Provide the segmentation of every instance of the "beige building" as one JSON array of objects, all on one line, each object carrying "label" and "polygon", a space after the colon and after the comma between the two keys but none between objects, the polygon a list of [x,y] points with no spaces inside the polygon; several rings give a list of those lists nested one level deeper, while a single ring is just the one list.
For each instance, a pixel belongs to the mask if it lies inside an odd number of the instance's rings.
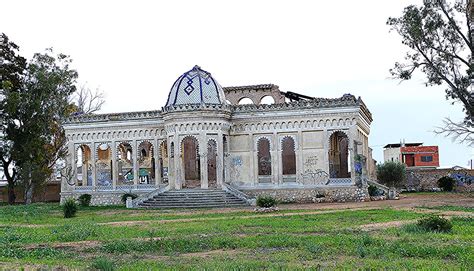
[{"label": "beige building", "polygon": [[[171,88],[163,110],[75,116],[67,120],[65,127],[69,145],[71,172],[62,182],[61,198],[76,197],[83,193],[91,194],[93,204],[117,204],[124,192],[131,192],[141,196],[133,202],[137,206],[147,199],[169,190],[223,190],[241,197],[249,199],[261,194],[270,194],[284,201],[311,201],[323,197],[334,200],[362,200],[367,198],[366,179],[371,166],[367,166],[366,159],[372,160],[368,145],[372,116],[362,100],[350,94],[335,99],[315,98],[279,90],[278,86],[272,84],[234,87],[221,87],[211,74],[196,66],[176,79]],[[262,105],[261,101],[272,101]]]}]

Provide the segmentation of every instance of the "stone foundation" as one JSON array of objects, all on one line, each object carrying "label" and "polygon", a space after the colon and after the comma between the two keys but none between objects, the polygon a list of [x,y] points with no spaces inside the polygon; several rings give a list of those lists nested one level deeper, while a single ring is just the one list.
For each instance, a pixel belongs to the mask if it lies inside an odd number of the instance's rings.
[{"label": "stone foundation", "polygon": [[241,189],[241,191],[250,197],[256,197],[265,195],[267,196],[271,196],[283,203],[305,203],[328,202],[358,202],[370,200],[367,189],[362,189],[355,186],[348,187],[332,187],[310,188],[295,188],[273,189]]},{"label": "stone foundation", "polygon": [[[91,194],[91,206],[119,205],[125,205],[121,200],[122,195],[126,193],[122,191],[89,191],[87,192],[61,192],[61,205],[64,200],[71,197],[77,199],[83,194]],[[139,192],[135,192],[134,190],[133,194],[140,196],[148,193],[151,191]]]}]

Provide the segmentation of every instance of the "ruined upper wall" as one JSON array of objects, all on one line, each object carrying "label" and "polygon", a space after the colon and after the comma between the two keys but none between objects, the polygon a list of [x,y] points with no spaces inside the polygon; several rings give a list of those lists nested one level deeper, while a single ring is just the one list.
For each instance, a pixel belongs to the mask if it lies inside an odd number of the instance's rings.
[{"label": "ruined upper wall", "polygon": [[226,99],[228,101],[233,105],[239,104],[239,101],[245,98],[248,98],[252,100],[253,104],[257,105],[261,104],[261,100],[267,96],[273,97],[275,104],[285,103],[285,97],[280,91],[278,86],[273,84],[262,84],[260,85],[239,86],[231,87],[223,87]]}]

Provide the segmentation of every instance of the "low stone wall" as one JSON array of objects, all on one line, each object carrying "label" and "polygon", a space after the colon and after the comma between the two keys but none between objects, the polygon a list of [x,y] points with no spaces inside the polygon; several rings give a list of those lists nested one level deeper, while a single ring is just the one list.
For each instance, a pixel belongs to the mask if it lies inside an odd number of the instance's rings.
[{"label": "low stone wall", "polygon": [[257,189],[241,189],[241,191],[251,197],[256,197],[265,195],[274,197],[274,198],[283,203],[304,203],[327,202],[357,202],[370,200],[367,189],[362,189],[355,186],[351,186],[347,187],[332,187],[310,188],[293,188],[275,189],[267,188]]},{"label": "low stone wall", "polygon": [[[71,197],[77,199],[83,194],[91,194],[91,206],[119,205],[123,205],[124,204],[121,200],[122,195],[126,193],[122,191],[89,191],[87,192],[61,192],[61,203],[66,199]],[[133,191],[132,193],[140,196],[148,193],[151,191]]]},{"label": "low stone wall", "polygon": [[405,186],[406,190],[411,191],[435,191],[439,190],[437,182],[441,177],[448,176],[452,177],[457,180],[457,184],[455,190],[460,192],[467,191],[474,191],[474,170],[464,169],[458,169],[448,168],[446,169],[407,169],[407,180]]}]

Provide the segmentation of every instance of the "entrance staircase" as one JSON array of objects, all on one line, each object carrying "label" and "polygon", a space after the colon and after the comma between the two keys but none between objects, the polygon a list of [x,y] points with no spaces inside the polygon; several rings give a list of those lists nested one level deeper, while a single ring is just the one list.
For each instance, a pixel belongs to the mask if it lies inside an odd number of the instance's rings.
[{"label": "entrance staircase", "polygon": [[201,189],[183,189],[179,190],[170,190],[157,195],[142,202],[138,203],[138,207],[143,208],[161,208],[165,209],[178,208],[211,208],[234,207],[248,206],[247,201],[238,197],[231,193],[223,190]]}]

